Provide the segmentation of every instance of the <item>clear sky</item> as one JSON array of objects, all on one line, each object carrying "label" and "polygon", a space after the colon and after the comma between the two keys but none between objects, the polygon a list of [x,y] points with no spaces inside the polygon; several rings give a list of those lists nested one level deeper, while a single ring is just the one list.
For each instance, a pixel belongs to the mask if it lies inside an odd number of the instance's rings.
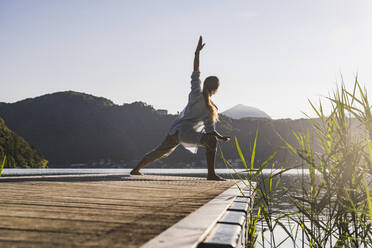
[{"label": "clear sky", "polygon": [[108,98],[119,104],[128,103],[139,100],[174,113],[183,109],[187,101],[194,49],[199,35],[203,35],[206,45],[201,54],[201,76],[216,75],[221,79],[221,86],[214,100],[221,112],[239,103],[260,108],[274,118],[303,118],[302,111],[312,115],[306,99],[315,101],[331,92],[339,81],[341,72],[347,86],[352,84],[354,75],[358,73],[360,81],[372,92],[372,0],[276,0],[270,1],[228,0],[168,0],[99,1],[91,0],[31,0],[0,0],[0,102],[13,102],[26,98],[59,91],[74,90]]}]

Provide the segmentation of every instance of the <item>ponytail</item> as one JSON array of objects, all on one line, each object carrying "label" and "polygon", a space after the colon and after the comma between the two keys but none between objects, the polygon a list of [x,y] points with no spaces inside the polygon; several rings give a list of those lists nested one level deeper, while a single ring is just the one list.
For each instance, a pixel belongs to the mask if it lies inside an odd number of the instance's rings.
[{"label": "ponytail", "polygon": [[215,122],[219,120],[218,115],[217,109],[211,100],[211,95],[208,89],[204,88],[203,91],[203,95],[205,102],[206,105],[209,111],[212,115],[212,118]]}]

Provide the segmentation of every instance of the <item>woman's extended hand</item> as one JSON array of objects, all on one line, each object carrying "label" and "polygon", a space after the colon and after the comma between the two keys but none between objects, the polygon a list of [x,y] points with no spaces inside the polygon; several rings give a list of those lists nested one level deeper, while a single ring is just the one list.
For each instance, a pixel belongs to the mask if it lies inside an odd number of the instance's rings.
[{"label": "woman's extended hand", "polygon": [[195,54],[199,54],[201,50],[202,50],[205,45],[205,43],[203,43],[202,36],[200,36],[197,47],[195,53]]},{"label": "woman's extended hand", "polygon": [[227,141],[228,141],[232,138],[229,136],[222,136],[220,139],[226,142]]},{"label": "woman's extended hand", "polygon": [[217,131],[214,131],[206,134],[213,135],[217,138],[217,139],[225,141],[229,141],[231,138],[231,136],[224,136],[220,135]]},{"label": "woman's extended hand", "polygon": [[195,52],[194,61],[194,71],[199,71],[199,54],[201,50],[202,50],[205,45],[205,43],[203,44],[202,36],[200,36],[197,47]]}]

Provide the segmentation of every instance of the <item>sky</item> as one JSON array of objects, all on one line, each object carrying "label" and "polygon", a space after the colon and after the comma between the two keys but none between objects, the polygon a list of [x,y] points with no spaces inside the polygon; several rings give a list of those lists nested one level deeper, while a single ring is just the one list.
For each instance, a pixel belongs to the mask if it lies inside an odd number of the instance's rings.
[{"label": "sky", "polygon": [[203,35],[206,45],[201,53],[200,71],[202,80],[211,74],[220,77],[221,85],[217,94],[212,98],[221,112],[237,104],[242,104],[259,108],[275,119],[284,118],[303,118],[305,113],[313,117],[308,101],[317,102],[330,94],[341,81],[341,74],[347,89],[351,87],[357,73],[360,83],[372,91],[372,0],[276,0],[270,1],[230,0],[168,0],[105,1],[87,0],[0,0],[0,102],[14,102],[27,98],[60,91],[73,90],[107,98],[118,104],[143,101],[159,109],[167,109],[171,113],[181,111],[187,103],[194,52],[199,35]]}]

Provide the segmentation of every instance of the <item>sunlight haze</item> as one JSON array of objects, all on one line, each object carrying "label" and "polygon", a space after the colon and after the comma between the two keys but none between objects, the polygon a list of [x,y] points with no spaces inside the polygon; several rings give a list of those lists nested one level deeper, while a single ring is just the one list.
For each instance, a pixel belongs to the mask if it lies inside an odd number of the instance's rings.
[{"label": "sunlight haze", "polygon": [[217,75],[221,81],[221,88],[213,99],[221,112],[237,104],[243,104],[261,109],[274,118],[303,118],[302,111],[312,115],[307,100],[318,101],[319,97],[329,95],[343,76],[346,86],[352,86],[354,76],[358,73],[361,85],[372,86],[372,2],[367,0],[349,1],[341,0],[291,1],[126,1],[37,1],[11,1],[1,0],[0,5],[0,85],[0,102],[12,102],[53,92],[71,90],[108,98],[118,104],[143,101],[160,109],[168,109],[171,114],[181,111],[187,103],[194,52],[199,35],[203,35],[206,45],[201,54],[201,79],[211,75]]}]

